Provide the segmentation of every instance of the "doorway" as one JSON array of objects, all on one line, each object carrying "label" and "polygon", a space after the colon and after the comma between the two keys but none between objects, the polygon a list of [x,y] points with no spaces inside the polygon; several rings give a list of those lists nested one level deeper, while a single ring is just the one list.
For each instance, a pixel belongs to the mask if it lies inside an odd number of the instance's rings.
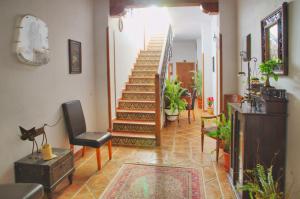
[{"label": "doorway", "polygon": [[194,85],[193,80],[194,73],[193,73],[195,70],[195,63],[191,62],[176,62],[176,74],[179,81],[182,82],[182,87],[188,89],[190,93],[191,91],[192,93],[193,85]]}]

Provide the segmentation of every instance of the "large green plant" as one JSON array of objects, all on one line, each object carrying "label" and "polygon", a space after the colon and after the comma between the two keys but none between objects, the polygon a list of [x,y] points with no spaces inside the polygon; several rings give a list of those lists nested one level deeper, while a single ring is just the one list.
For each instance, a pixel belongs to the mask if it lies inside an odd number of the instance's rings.
[{"label": "large green plant", "polygon": [[191,71],[194,73],[193,79],[194,83],[194,88],[196,88],[197,94],[198,97],[202,96],[202,73],[200,70],[196,72],[195,71]]},{"label": "large green plant", "polygon": [[249,170],[246,171],[247,175],[250,179],[247,183],[240,187],[239,190],[248,192],[251,199],[284,199],[285,197],[283,193],[279,190],[278,182],[273,179],[272,171],[273,167],[272,166],[266,170],[263,165],[257,164],[256,168]]},{"label": "large green plant", "polygon": [[166,83],[165,91],[164,95],[168,102],[168,106],[166,108],[170,109],[173,114],[177,109],[180,112],[186,109],[186,103],[185,101],[181,99],[181,97],[186,90],[181,87],[181,83],[176,80],[168,80],[167,78]]},{"label": "large green plant", "polygon": [[266,80],[265,85],[266,87],[270,87],[270,83],[269,80],[271,76],[277,82],[279,77],[278,74],[274,73],[274,71],[278,65],[282,63],[281,60],[277,59],[271,59],[267,61],[260,64],[259,67],[261,73],[266,77],[265,82]]}]

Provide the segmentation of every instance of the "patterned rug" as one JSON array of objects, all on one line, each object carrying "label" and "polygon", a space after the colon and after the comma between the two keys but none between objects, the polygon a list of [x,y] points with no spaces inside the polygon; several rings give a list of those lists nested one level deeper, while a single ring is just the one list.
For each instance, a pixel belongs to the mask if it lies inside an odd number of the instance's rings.
[{"label": "patterned rug", "polygon": [[191,168],[173,167],[137,164],[124,164],[112,181],[104,191],[100,198],[103,199],[178,199],[203,199],[204,197],[201,187],[202,183],[202,179],[199,170]]}]

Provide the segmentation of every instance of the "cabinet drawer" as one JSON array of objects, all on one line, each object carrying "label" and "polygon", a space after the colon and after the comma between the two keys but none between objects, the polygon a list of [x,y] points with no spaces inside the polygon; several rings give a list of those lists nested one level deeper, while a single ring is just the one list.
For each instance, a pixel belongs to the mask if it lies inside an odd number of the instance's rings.
[{"label": "cabinet drawer", "polygon": [[52,168],[51,169],[51,184],[53,184],[57,182],[59,180],[67,173],[71,170],[72,170],[74,166],[73,158],[72,154],[65,159],[57,164]]}]

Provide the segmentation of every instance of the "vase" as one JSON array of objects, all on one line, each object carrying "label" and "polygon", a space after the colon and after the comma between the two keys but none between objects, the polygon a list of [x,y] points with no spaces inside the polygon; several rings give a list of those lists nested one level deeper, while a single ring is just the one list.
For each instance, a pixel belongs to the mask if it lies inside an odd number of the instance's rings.
[{"label": "vase", "polygon": [[201,96],[197,98],[198,106],[199,109],[202,109],[202,97]]},{"label": "vase", "polygon": [[176,121],[179,114],[178,109],[177,109],[173,112],[169,109],[165,109],[165,112],[167,116],[167,120],[170,121]]},{"label": "vase", "polygon": [[224,168],[226,172],[229,172],[230,158],[230,153],[228,153],[224,151],[224,156],[223,154],[224,160]]},{"label": "vase", "polygon": [[214,113],[214,111],[213,107],[208,107],[207,109],[207,113],[211,115],[215,114]]}]

